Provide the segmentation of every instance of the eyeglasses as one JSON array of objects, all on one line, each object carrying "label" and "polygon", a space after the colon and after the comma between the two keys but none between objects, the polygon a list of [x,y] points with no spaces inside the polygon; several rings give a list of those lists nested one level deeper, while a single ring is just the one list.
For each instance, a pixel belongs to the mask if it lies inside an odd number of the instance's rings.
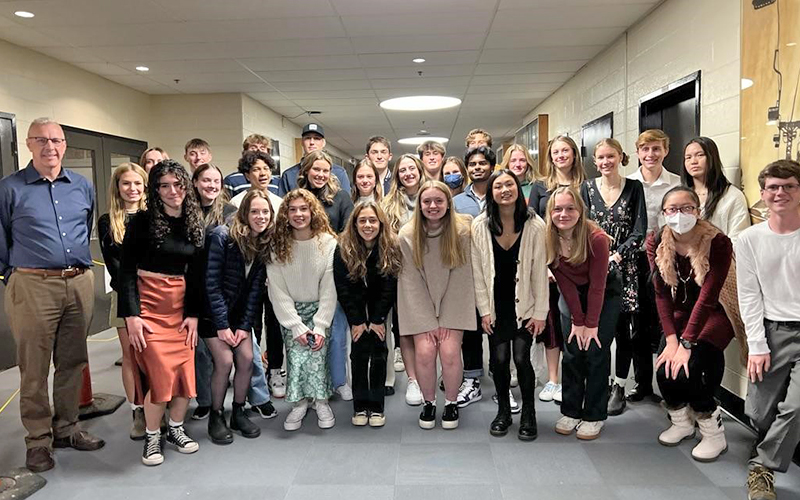
[{"label": "eyeglasses", "polygon": [[667,207],[661,211],[666,215],[673,215],[679,212],[686,214],[690,214],[694,213],[697,209],[697,207],[690,205],[679,207]]},{"label": "eyeglasses", "polygon": [[51,141],[54,146],[58,146],[67,141],[63,138],[57,138],[35,137],[28,137],[28,139],[32,140],[38,145],[44,147]]},{"label": "eyeglasses", "polygon": [[800,187],[800,184],[794,183],[793,184],[777,185],[773,185],[765,186],[764,190],[765,190],[771,194],[777,194],[782,188],[785,193],[789,194],[797,192]]}]

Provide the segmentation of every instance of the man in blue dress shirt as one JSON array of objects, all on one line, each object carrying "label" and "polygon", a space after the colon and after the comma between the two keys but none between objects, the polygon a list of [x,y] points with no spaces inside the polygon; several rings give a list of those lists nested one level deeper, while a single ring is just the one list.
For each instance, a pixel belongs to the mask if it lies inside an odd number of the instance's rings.
[{"label": "man in blue dress shirt", "polygon": [[[105,444],[103,440],[79,429],[78,420],[82,371],[88,360],[86,340],[94,306],[94,275],[89,269],[92,262],[89,245],[94,211],[94,191],[85,178],[61,167],[67,145],[61,125],[46,118],[34,120],[29,129],[26,142],[33,158],[27,167],[0,181],[0,269],[6,286],[5,309],[17,347],[17,360],[20,372],[20,410],[22,422],[28,433],[25,439],[27,447],[26,468],[38,473],[54,467],[52,449],[69,447],[81,450],[97,450]],[[54,413],[51,413],[48,389],[48,376],[51,356],[55,367],[53,386]]]}]

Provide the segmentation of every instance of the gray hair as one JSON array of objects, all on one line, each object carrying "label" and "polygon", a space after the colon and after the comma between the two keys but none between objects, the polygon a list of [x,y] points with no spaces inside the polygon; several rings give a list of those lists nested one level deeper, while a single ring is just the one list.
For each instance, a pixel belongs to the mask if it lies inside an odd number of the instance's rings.
[{"label": "gray hair", "polygon": [[30,129],[37,126],[43,126],[53,124],[60,127],[60,124],[54,120],[48,117],[39,117],[32,121],[28,130],[30,133]]}]

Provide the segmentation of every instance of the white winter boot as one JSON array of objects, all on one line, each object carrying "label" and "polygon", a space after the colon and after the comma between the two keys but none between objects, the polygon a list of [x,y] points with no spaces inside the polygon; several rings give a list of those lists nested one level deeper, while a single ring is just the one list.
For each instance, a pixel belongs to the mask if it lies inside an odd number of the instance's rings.
[{"label": "white winter boot", "polygon": [[667,409],[672,426],[660,434],[658,439],[660,444],[671,447],[679,445],[684,440],[693,438],[695,435],[695,423],[694,416],[688,405],[678,409]]},{"label": "white winter boot", "polygon": [[702,438],[700,442],[692,451],[692,457],[696,460],[702,462],[713,462],[723,453],[727,450],[727,446],[722,419],[719,407],[717,407],[713,413],[697,414],[697,421]]}]

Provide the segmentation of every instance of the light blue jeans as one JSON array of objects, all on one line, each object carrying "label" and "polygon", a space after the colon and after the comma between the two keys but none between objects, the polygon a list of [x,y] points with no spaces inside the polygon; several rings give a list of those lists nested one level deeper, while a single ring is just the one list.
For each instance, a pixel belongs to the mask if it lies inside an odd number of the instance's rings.
[{"label": "light blue jeans", "polygon": [[348,322],[344,310],[337,301],[336,309],[331,328],[328,351],[329,359],[329,367],[333,389],[335,389],[347,383],[347,371],[346,367],[347,359]]},{"label": "light blue jeans", "polygon": [[260,347],[256,340],[255,335],[251,335],[253,346],[253,366],[248,396],[248,400],[251,406],[258,406],[270,401],[270,396],[266,380],[265,371],[263,367]]}]

